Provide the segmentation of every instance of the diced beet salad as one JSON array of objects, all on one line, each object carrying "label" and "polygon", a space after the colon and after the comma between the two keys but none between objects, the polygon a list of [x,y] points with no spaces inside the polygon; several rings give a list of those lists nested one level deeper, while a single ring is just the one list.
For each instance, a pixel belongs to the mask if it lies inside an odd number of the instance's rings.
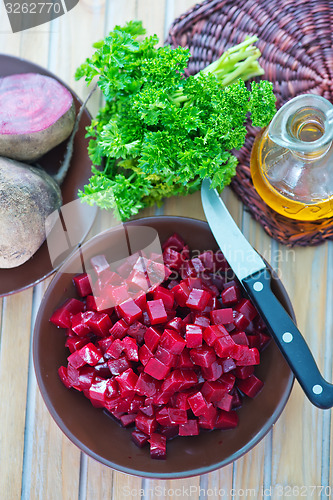
[{"label": "diced beet salad", "polygon": [[78,298],[69,299],[53,313],[49,321],[66,330],[66,345],[70,352],[67,365],[59,368],[59,376],[66,387],[82,391],[95,407],[104,409],[115,417],[123,427],[134,426],[131,439],[141,448],[149,442],[151,458],[166,459],[166,441],[177,436],[193,436],[204,430],[236,428],[238,421],[237,409],[242,405],[243,396],[254,398],[264,384],[254,373],[254,367],[260,363],[260,352],[270,340],[265,326],[252,303],[244,297],[240,284],[234,279],[227,278],[230,270],[221,252],[206,251],[191,258],[189,248],[178,234],[173,234],[163,245],[163,261],[158,254],[130,256],[116,271],[112,271],[104,255],[99,255],[91,259],[92,272],[78,275],[73,279]]}]

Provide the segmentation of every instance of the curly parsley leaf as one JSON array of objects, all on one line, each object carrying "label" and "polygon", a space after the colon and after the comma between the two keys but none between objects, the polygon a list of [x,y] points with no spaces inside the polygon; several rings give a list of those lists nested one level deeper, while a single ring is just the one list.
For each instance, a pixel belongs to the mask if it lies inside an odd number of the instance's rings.
[{"label": "curly parsley leaf", "polygon": [[171,196],[182,196],[200,189],[201,180],[209,176],[212,180],[212,185],[220,190],[229,183],[236,172],[237,161],[231,151],[242,147],[245,140],[247,119],[250,114],[254,126],[266,126],[275,113],[275,99],[271,84],[265,81],[253,82],[249,89],[243,81],[262,74],[263,70],[257,62],[260,52],[252,43],[258,40],[255,36],[228,50],[216,61],[194,76],[185,77],[185,72],[190,56],[189,50],[184,48],[156,47],[158,40],[157,35],[141,38],[145,33],[141,22],[133,21],[122,27],[118,26],[103,40],[95,44],[96,52],[78,68],[75,77],[79,79],[84,77],[88,85],[96,76],[106,103],[86,130],[90,141],[88,151],[94,166],[89,183],[79,194],[82,200],[108,210],[117,209],[121,219],[128,219],[144,207],[154,204],[161,204],[164,198]]}]

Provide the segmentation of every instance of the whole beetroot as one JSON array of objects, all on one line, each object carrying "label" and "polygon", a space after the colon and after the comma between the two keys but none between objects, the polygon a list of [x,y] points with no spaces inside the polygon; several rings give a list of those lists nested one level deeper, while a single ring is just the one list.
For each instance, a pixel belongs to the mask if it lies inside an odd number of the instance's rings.
[{"label": "whole beetroot", "polygon": [[34,161],[69,137],[75,123],[75,109],[72,94],[60,83],[51,77],[35,73],[27,73],[8,76],[0,79],[0,155],[22,161]]},{"label": "whole beetroot", "polygon": [[61,191],[57,182],[43,170],[9,159],[0,157],[0,268],[11,268],[19,266],[28,260],[38,249],[44,241],[49,229],[46,225],[48,216],[60,207],[62,202]]}]

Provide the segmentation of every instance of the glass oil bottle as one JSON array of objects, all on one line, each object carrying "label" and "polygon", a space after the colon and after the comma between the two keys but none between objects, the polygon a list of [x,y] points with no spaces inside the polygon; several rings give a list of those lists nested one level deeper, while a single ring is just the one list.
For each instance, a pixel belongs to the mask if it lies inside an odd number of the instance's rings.
[{"label": "glass oil bottle", "polygon": [[323,97],[309,94],[305,94],[294,98],[281,107],[267,128],[258,135],[253,146],[251,156],[251,174],[254,186],[260,196],[273,210],[289,218],[306,221],[313,221],[333,217],[333,105]]}]

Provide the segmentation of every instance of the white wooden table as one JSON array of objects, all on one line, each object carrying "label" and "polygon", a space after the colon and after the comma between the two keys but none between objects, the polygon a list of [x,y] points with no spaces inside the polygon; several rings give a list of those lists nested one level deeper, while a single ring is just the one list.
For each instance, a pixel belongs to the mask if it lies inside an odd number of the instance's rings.
[{"label": "white wooden table", "polygon": [[[189,492],[193,500],[225,498],[330,498],[333,485],[333,457],[331,412],[318,410],[309,403],[296,382],[286,408],[273,429],[251,452],[227,467],[205,475],[182,480],[149,480],[113,471],[82,454],[62,433],[49,415],[36,384],[31,353],[31,340],[35,316],[49,279],[35,287],[0,300],[0,500],[34,499],[47,500],[89,500],[122,499],[188,498]],[[157,33],[163,42],[172,20],[193,5],[193,0],[81,0],[74,9],[51,23],[12,35],[3,4],[0,2],[0,52],[25,58],[49,69],[71,86],[82,99],[88,94],[84,82],[74,82],[74,70],[92,52],[91,43],[101,38],[116,25],[135,18],[142,20],[149,34]],[[287,249],[269,238],[257,223],[253,221],[229,189],[224,192],[224,198],[232,214],[250,241],[277,270],[292,300],[299,326],[313,351],[320,367],[328,379],[332,380],[333,330],[333,243],[326,243],[316,248]],[[185,199],[169,199],[158,213],[204,218],[198,193]],[[96,113],[99,102],[96,94],[88,106],[92,114]],[[99,222],[99,228],[108,226],[109,216],[105,213]],[[154,209],[145,211],[144,215],[154,215]]]}]

